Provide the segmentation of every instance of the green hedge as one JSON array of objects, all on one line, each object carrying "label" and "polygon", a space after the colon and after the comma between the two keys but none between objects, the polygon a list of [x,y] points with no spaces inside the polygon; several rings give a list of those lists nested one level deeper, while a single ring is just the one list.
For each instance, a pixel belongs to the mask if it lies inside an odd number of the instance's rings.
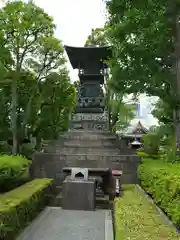
[{"label": "green hedge", "polygon": [[139,157],[140,156],[142,158],[152,158],[150,159],[154,158],[152,159],[158,159],[159,157],[159,155],[150,155],[144,152],[145,151],[139,151],[138,149],[137,153]]},{"label": "green hedge", "polygon": [[161,207],[161,209],[165,212],[178,228],[180,227],[180,164],[173,164],[161,161],[151,160],[146,160],[148,159],[142,161],[144,162],[139,166],[139,168],[138,172],[141,186],[143,187],[146,192],[152,196],[156,204]]},{"label": "green hedge", "polygon": [[22,156],[2,155],[0,157],[0,192],[5,192],[10,190],[28,181],[29,173],[28,168],[31,162],[24,157]]},{"label": "green hedge", "polygon": [[150,203],[146,198],[143,193],[142,193],[133,185],[126,185],[124,192],[123,197],[115,200],[115,239],[118,240],[122,239],[123,240],[161,240],[159,239],[166,240],[174,240],[180,239],[180,235],[176,232],[175,228],[171,227],[165,223],[165,220],[158,214],[154,204]]},{"label": "green hedge", "polygon": [[11,191],[0,196],[0,239],[7,240],[14,240],[17,235],[20,231],[22,229],[28,224],[47,203],[48,198],[46,197],[49,192],[51,187],[52,181],[51,179],[36,179],[21,186]]}]

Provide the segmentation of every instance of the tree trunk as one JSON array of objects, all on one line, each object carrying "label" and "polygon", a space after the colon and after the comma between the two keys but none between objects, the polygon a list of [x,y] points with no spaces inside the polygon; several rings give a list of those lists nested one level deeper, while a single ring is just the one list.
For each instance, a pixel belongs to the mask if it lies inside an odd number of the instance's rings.
[{"label": "tree trunk", "polygon": [[176,18],[176,27],[175,44],[175,50],[176,62],[175,66],[176,72],[176,81],[177,91],[178,103],[178,107],[175,114],[176,122],[176,145],[179,150],[180,148],[180,108],[179,104],[180,94],[180,28],[179,15],[177,15]]},{"label": "tree trunk", "polygon": [[17,154],[17,144],[18,146],[17,141],[17,77],[16,75],[12,82],[12,101],[11,106],[12,104],[11,114],[12,130],[12,137],[13,141],[12,150],[12,154],[15,155]]}]

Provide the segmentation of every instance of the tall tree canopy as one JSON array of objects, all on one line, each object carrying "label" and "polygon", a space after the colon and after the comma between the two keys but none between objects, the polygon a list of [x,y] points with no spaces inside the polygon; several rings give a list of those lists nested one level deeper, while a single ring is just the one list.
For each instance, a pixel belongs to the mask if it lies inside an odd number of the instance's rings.
[{"label": "tall tree canopy", "polygon": [[180,9],[178,0],[168,1],[154,1],[138,1],[124,0],[120,1],[108,0],[106,4],[108,12],[108,19],[107,23],[111,40],[114,57],[111,62],[112,77],[112,84],[114,89],[128,93],[135,93],[144,92],[150,95],[159,97],[173,109],[174,121],[177,127],[176,130],[177,139],[180,139],[180,129],[179,112],[180,106],[179,102],[180,88],[179,63],[180,59],[178,54],[180,49],[179,42],[180,33],[179,16]]},{"label": "tall tree canopy", "polygon": [[[0,42],[1,57],[0,58],[0,72],[2,72],[0,82],[0,94],[2,97],[1,105],[3,105],[2,114],[2,119],[6,120],[7,130],[5,135],[12,133],[13,141],[13,153],[16,154],[21,141],[30,134],[39,137],[47,138],[56,137],[59,131],[67,128],[69,114],[74,105],[75,99],[75,91],[73,85],[70,83],[69,74],[66,67],[66,61],[63,47],[61,41],[54,37],[55,26],[52,18],[40,8],[31,2],[27,3],[20,1],[8,2],[0,11],[0,23],[1,27]],[[0,129],[4,129],[2,125]]]},{"label": "tall tree canopy", "polygon": [[105,28],[96,28],[91,30],[91,34],[88,36],[84,46],[87,47],[91,45],[98,46],[105,46],[109,44],[107,35],[106,32],[107,34],[107,29]]}]

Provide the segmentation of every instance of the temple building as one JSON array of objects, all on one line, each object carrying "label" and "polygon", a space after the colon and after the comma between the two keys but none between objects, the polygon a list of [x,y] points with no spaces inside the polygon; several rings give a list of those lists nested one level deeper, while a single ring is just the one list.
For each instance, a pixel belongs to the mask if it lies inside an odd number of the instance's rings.
[{"label": "temple building", "polygon": [[136,145],[137,144],[142,142],[142,140],[141,140],[144,134],[148,133],[148,128],[144,126],[143,121],[141,120],[136,121],[136,118],[135,121],[132,121],[129,127],[124,131],[120,133],[120,137],[125,140],[126,140],[127,144],[131,144],[135,141],[136,141]]},{"label": "temple building", "polygon": [[126,144],[129,145],[137,147],[142,145],[142,138],[144,134],[148,133],[149,129],[150,128],[146,125],[146,121],[145,117],[143,117],[141,113],[140,102],[138,99],[136,102],[130,104],[135,106],[135,118],[132,120],[131,121],[129,126],[124,130],[120,132],[118,132],[118,134],[120,138],[125,140]]}]

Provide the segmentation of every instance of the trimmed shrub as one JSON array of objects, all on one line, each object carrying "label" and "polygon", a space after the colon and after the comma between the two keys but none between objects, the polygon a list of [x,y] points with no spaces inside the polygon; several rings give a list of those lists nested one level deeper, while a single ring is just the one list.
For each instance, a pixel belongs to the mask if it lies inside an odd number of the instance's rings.
[{"label": "trimmed shrub", "polygon": [[167,215],[174,223],[179,229],[180,227],[180,164],[174,164],[161,161],[157,161],[149,160],[145,159],[147,160],[143,160],[143,162],[139,167],[138,171],[140,182],[141,185],[148,194],[151,195],[155,202]]},{"label": "trimmed shrub", "polygon": [[124,189],[124,193],[123,197],[115,200],[115,239],[118,240],[122,239],[123,240],[161,240],[159,239],[166,240],[175,240],[179,239],[179,235],[176,231],[176,229],[167,225],[163,218],[158,214],[154,204],[150,203],[146,198],[143,193],[138,190],[136,186],[132,185],[127,185],[123,187]]},{"label": "trimmed shrub", "polygon": [[144,151],[145,152],[149,155],[157,155],[159,150],[160,144],[160,137],[155,133],[147,133],[149,134],[145,134],[143,137]]},{"label": "trimmed shrub", "polygon": [[48,198],[47,195],[50,191],[51,185],[53,180],[49,179],[36,179],[21,186],[11,191],[0,196],[0,239],[7,240],[15,240],[18,234],[37,214],[41,210],[42,210],[47,203]]},{"label": "trimmed shrub", "polygon": [[140,156],[142,158],[150,158],[153,159],[151,158],[155,159],[159,158],[159,155],[150,155],[144,152],[145,151],[139,151],[138,149],[137,153],[139,157]]},{"label": "trimmed shrub", "polygon": [[29,180],[29,175],[28,168],[31,162],[24,157],[22,156],[3,155],[1,156],[0,157],[0,192],[5,192],[10,190],[24,183]]}]

